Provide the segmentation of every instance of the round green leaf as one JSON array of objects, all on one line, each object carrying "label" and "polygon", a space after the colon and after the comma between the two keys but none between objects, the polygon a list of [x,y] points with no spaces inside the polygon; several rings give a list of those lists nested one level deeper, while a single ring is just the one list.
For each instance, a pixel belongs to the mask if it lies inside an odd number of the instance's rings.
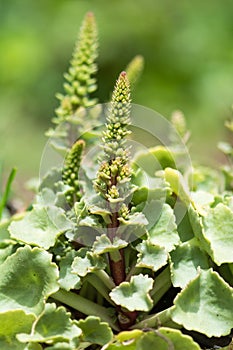
[{"label": "round green leaf", "polygon": [[54,343],[60,341],[70,341],[74,338],[80,337],[81,333],[81,329],[72,322],[70,318],[70,313],[67,313],[64,307],[60,307],[56,308],[56,306],[53,302],[53,304],[46,304],[45,308],[43,312],[36,321],[33,326],[33,330],[31,334],[24,334],[26,333],[19,334],[17,338],[22,342],[49,343]]},{"label": "round green leaf", "polygon": [[196,243],[195,239],[190,241],[186,242],[179,246],[173,251],[170,254],[170,259],[171,279],[174,287],[179,287],[184,288],[188,283],[190,281],[196,277],[201,269],[208,269],[209,267],[208,257],[206,253],[200,249]]},{"label": "round green leaf", "polygon": [[41,206],[34,206],[33,210],[27,214],[22,220],[17,221],[13,221],[9,227],[9,230],[12,238],[24,243],[41,247],[47,249],[51,247],[55,244],[57,237],[67,230],[72,228],[73,226],[72,222],[67,219],[64,211],[60,208],[53,206],[49,206],[45,207]]},{"label": "round green leaf", "polygon": [[209,337],[213,336],[218,337],[229,334],[233,326],[233,319],[232,315],[233,305],[233,289],[215,272],[210,269],[207,271],[201,271],[199,275],[186,286],[186,288],[179,293],[174,302],[175,307],[171,311],[173,321],[184,326],[187,330],[193,330],[205,334]]},{"label": "round green leaf", "polygon": [[50,295],[54,293],[58,290],[58,285],[57,281],[58,275],[58,270],[55,264],[51,262],[53,256],[40,248],[35,248],[33,249],[28,246],[19,249],[13,254],[7,258],[1,266],[0,283],[0,312],[17,309],[23,310],[27,313],[40,313],[44,306],[44,300]]},{"label": "round green leaf", "polygon": [[149,268],[156,272],[159,269],[163,266],[166,265],[167,261],[168,255],[165,249],[165,248],[155,245],[154,245],[148,241],[143,241],[143,242],[136,246],[136,248],[139,253],[136,267],[144,267]]},{"label": "round green leaf", "polygon": [[118,286],[114,288],[110,294],[111,299],[118,305],[124,307],[130,311],[136,311],[134,310],[143,311],[149,311],[153,306],[153,302],[148,292],[153,288],[153,279],[141,274],[136,276],[132,276],[130,282],[123,282]]},{"label": "round green leaf", "polygon": [[78,325],[81,329],[83,333],[83,334],[82,338],[84,342],[88,342],[92,344],[95,344],[104,345],[109,342],[110,342],[113,337],[113,334],[111,329],[107,323],[103,322],[101,322],[99,318],[93,316],[89,316],[84,320],[79,320]]},{"label": "round green leaf", "polygon": [[25,350],[25,344],[20,343],[16,338],[16,334],[23,332],[30,332],[33,323],[35,319],[35,315],[26,315],[23,310],[14,310],[0,313],[0,346],[1,350]]}]

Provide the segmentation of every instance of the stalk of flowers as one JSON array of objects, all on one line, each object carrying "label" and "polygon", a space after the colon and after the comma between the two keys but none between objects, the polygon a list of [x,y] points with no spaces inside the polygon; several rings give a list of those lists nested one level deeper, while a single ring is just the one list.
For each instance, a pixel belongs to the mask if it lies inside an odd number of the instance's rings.
[{"label": "stalk of flowers", "polygon": [[66,120],[66,118],[71,116],[76,113],[79,108],[82,107],[87,108],[95,105],[97,101],[91,97],[92,93],[96,91],[97,87],[96,79],[95,75],[97,71],[97,66],[96,61],[98,54],[97,50],[98,48],[98,38],[96,24],[94,16],[91,12],[88,12],[84,19],[74,51],[69,70],[65,75],[66,82],[64,83],[65,94],[57,94],[57,97],[60,101],[60,105],[56,111],[57,117],[53,121],[58,124]]},{"label": "stalk of flowers", "polygon": [[[117,81],[113,93],[105,130],[103,133],[103,147],[104,155],[98,171],[97,177],[94,183],[95,190],[106,200],[106,205],[110,212],[110,222],[107,226],[108,236],[112,242],[117,236],[117,231],[120,224],[120,217],[128,218],[129,210],[125,202],[131,185],[130,184],[131,173],[129,165],[129,149],[126,144],[126,136],[130,134],[128,127],[130,123],[130,85],[125,72],[121,72]],[[118,258],[109,254],[109,260],[112,277],[117,285],[125,280],[125,270],[124,253],[122,249],[118,252]]]},{"label": "stalk of flowers", "polygon": [[63,182],[71,188],[66,192],[66,199],[69,205],[73,206],[75,202],[79,201],[81,199],[81,195],[79,183],[79,171],[83,150],[85,146],[85,142],[83,140],[79,140],[74,143],[66,158],[62,175]]}]

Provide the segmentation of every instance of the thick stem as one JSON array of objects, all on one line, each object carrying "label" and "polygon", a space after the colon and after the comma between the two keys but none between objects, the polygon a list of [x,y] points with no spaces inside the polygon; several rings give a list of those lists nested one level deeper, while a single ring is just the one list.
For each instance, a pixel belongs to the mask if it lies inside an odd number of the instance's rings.
[{"label": "thick stem", "polygon": [[84,298],[72,292],[68,292],[64,290],[61,289],[50,297],[61,302],[77,310],[86,315],[92,315],[99,317],[104,321],[109,323],[109,324],[114,330],[119,331],[119,329],[110,316],[109,317],[108,309]]},{"label": "thick stem", "polygon": [[113,281],[111,277],[103,270],[97,270],[96,269],[95,274],[103,283],[108,289],[109,291],[113,289],[116,286]]},{"label": "thick stem", "polygon": [[[109,262],[111,274],[115,284],[118,285],[125,280],[126,275],[125,270],[125,266],[124,253],[123,249],[120,249],[118,254],[114,253],[115,254],[111,253],[108,254],[109,258]],[[118,212],[114,211],[111,216],[111,222],[107,227],[108,231],[108,235],[111,241],[113,242],[113,241],[116,236],[118,227],[119,227]],[[111,178],[111,185],[110,187],[117,184],[116,177],[114,176],[112,177]]]},{"label": "thick stem", "polygon": [[116,236],[116,232],[119,225],[118,217],[118,213],[117,212],[113,212],[115,213],[112,213],[111,218],[111,223],[107,225],[108,231],[108,235],[111,241],[113,241]]},{"label": "thick stem", "polygon": [[114,255],[116,254],[109,253],[109,262],[111,274],[115,284],[118,285],[124,281],[125,281],[126,276],[125,271],[124,252],[123,249],[120,249],[119,252],[120,257],[119,260],[116,261]]},{"label": "thick stem", "polygon": [[132,326],[134,325],[138,314],[138,312],[136,311],[131,312],[133,311],[122,310],[122,308],[119,312],[118,318],[119,324],[121,330],[127,330]]},{"label": "thick stem", "polygon": [[100,295],[106,299],[110,304],[114,305],[113,301],[110,299],[109,295],[109,291],[108,289],[102,282],[95,274],[89,274],[86,276],[86,280],[98,291]]}]

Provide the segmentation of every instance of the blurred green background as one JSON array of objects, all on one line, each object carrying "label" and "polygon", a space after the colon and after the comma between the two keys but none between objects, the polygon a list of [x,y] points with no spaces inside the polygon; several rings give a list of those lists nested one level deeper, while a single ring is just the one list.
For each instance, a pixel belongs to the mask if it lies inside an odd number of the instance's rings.
[{"label": "blurred green background", "polygon": [[191,152],[196,160],[211,162],[218,156],[216,145],[218,139],[227,137],[223,124],[225,119],[230,117],[233,100],[233,0],[199,0],[191,1],[185,0],[114,0],[110,1],[98,0],[41,0],[37,1],[25,0],[0,0],[0,145],[1,149],[0,160],[4,162],[4,168],[6,172],[15,165],[19,168],[18,179],[25,180],[38,175],[40,159],[46,140],[44,133],[51,124],[50,120],[58,103],[54,97],[56,92],[62,92],[63,73],[67,70],[76,38],[82,19],[87,11],[94,11],[98,23],[100,43],[99,72],[99,85],[98,96],[101,102],[106,102],[118,74],[135,54],[142,54],[145,59],[145,69],[134,95],[134,102],[152,108],[168,118],[174,109],[182,109],[187,118],[189,127],[192,131],[192,143]]}]

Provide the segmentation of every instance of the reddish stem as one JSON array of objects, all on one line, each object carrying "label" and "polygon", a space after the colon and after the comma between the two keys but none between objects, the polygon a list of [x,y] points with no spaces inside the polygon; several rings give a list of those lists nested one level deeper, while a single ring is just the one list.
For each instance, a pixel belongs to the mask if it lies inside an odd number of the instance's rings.
[{"label": "reddish stem", "polygon": [[118,285],[124,281],[126,277],[125,270],[124,252],[122,248],[119,252],[121,256],[121,259],[117,261],[112,260],[110,254],[109,255],[109,262],[111,273],[113,279],[115,284]]}]

